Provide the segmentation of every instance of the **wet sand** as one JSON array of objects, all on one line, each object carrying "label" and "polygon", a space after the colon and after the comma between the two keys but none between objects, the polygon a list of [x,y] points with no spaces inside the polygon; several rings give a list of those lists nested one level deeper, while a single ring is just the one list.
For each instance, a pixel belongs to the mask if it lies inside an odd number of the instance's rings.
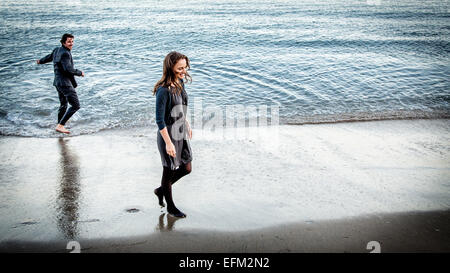
[{"label": "wet sand", "polygon": [[[395,214],[368,215],[337,220],[320,221],[316,222],[312,221],[277,226],[249,231],[231,232],[204,230],[191,230],[177,231],[175,222],[184,220],[161,214],[160,231],[144,236],[80,240],[80,252],[85,253],[370,253],[375,249],[368,246],[369,242],[379,242],[379,253],[446,253],[450,252],[450,210],[445,211],[399,213]],[[27,241],[10,241],[0,245],[0,252],[41,252],[62,253],[71,251],[66,249],[68,241],[33,242]]]},{"label": "wet sand", "polygon": [[380,241],[382,252],[449,252],[450,200],[450,120],[407,120],[295,126],[285,125],[277,127],[228,129],[219,134],[196,130],[191,144],[194,152],[193,172],[173,186],[175,202],[189,217],[174,221],[159,208],[152,190],[159,185],[162,170],[156,143],[156,129],[113,130],[93,135],[58,138],[34,138],[0,137],[0,149],[2,153],[0,188],[0,252],[66,252],[66,242],[73,240],[80,242],[83,252],[370,252],[366,248],[368,241]]}]

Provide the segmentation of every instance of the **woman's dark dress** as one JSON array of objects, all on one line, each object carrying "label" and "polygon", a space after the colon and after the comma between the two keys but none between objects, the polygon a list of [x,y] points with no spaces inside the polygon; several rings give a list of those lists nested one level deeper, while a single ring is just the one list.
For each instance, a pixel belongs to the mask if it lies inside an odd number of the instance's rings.
[{"label": "woman's dark dress", "polygon": [[[157,141],[158,148],[163,166],[168,167],[172,170],[177,169],[181,164],[185,164],[192,161],[192,153],[189,141],[187,136],[186,115],[187,111],[188,97],[183,85],[183,91],[179,94],[175,94],[169,91],[169,89],[165,87],[158,87],[156,95],[156,122],[158,126]],[[175,147],[176,157],[172,157],[166,153],[166,144],[160,132],[166,126],[169,135]]]}]

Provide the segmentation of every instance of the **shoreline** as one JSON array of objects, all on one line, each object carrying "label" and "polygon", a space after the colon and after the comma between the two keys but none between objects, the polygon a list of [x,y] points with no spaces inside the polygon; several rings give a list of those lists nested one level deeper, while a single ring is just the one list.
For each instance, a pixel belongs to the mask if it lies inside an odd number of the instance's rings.
[{"label": "shoreline", "polygon": [[404,121],[425,120],[450,120],[450,116],[446,116],[438,117],[430,116],[432,117],[418,117],[420,118],[412,117],[402,117],[382,118],[378,119],[374,118],[364,119],[349,119],[333,121],[324,121],[314,122],[315,121],[308,122],[300,122],[298,123],[294,122],[287,122],[283,124],[279,124],[282,125],[298,125],[296,126],[305,125],[325,125],[329,124],[350,123],[368,122],[389,121]]},{"label": "shoreline", "polygon": [[[450,121],[450,115],[440,113],[442,114],[436,115],[416,117],[412,116],[398,117],[386,117],[376,118],[372,117],[366,119],[359,117],[356,119],[351,119],[352,115],[347,115],[351,118],[338,120],[304,121],[285,121],[276,126],[293,126],[316,125],[328,125],[337,124],[374,122],[393,121],[410,121],[433,120]],[[69,122],[67,128],[76,133],[67,135],[60,133],[56,133],[53,127],[47,129],[55,134],[52,136],[22,135],[7,134],[3,134],[0,131],[0,137],[13,137],[36,138],[44,138],[42,139],[50,138],[73,137],[94,135],[112,132],[131,131],[149,132],[158,129],[154,121],[149,124],[134,125],[130,127],[123,127],[117,126],[110,128],[103,128],[98,131],[92,132],[84,132],[76,134],[78,128],[72,129]],[[256,127],[243,126],[245,127],[238,127],[242,129],[249,128],[254,128]],[[201,131],[203,129],[193,128],[194,130]],[[223,127],[223,129],[228,129],[228,127]],[[270,124],[267,128],[271,128]],[[244,121],[248,123],[248,120]]]},{"label": "shoreline", "polygon": [[[361,241],[381,239],[383,243],[382,250],[389,252],[405,251],[418,252],[448,251],[450,195],[450,122],[446,120],[401,120],[295,126],[289,125],[260,128],[234,128],[215,134],[195,130],[191,143],[194,157],[192,173],[174,186],[174,201],[189,217],[178,220],[171,231],[161,232],[161,215],[166,211],[159,208],[152,190],[160,184],[162,167],[156,145],[156,130],[146,128],[115,130],[92,135],[73,136],[61,138],[0,137],[0,146],[4,159],[0,164],[0,216],[0,248],[2,252],[14,251],[60,251],[54,244],[79,239],[87,252],[175,252],[179,251],[284,252],[367,252],[366,248],[361,249]],[[176,243],[184,238],[193,242],[186,245]],[[220,248],[210,243],[217,239],[222,241]],[[387,225],[382,219],[387,219],[396,225]],[[168,239],[173,245],[164,245]],[[371,227],[379,226],[379,232]],[[163,220],[168,223],[167,215]]]}]

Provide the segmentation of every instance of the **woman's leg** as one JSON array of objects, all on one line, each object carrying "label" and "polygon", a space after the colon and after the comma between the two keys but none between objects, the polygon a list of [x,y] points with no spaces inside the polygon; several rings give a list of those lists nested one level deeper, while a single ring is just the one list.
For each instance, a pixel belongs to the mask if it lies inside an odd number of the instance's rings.
[{"label": "woman's leg", "polygon": [[175,172],[171,170],[171,169],[167,167],[163,167],[163,173],[161,183],[161,187],[163,195],[167,203],[167,209],[168,213],[174,215],[172,216],[181,217],[186,217],[186,215],[179,210],[175,205],[173,201],[172,194],[172,183]]},{"label": "woman's leg", "polygon": [[182,177],[190,173],[191,171],[191,162],[186,163],[188,164],[183,164],[176,170],[175,171],[174,175],[172,179],[172,184],[173,184],[177,181]]},{"label": "woman's leg", "polygon": [[[171,179],[170,180],[172,185],[182,177],[190,173],[191,171],[191,162],[186,163],[188,164],[182,164],[177,170],[173,171],[173,175]],[[155,195],[157,195],[158,196],[159,204],[161,207],[165,207],[165,205],[163,199],[164,196],[163,195],[162,186],[157,188],[154,191]]]}]

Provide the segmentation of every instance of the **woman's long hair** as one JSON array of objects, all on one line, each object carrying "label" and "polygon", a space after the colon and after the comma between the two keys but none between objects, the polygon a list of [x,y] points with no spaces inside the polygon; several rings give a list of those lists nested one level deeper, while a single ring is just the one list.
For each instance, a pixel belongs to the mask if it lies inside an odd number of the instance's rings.
[{"label": "woman's long hair", "polygon": [[[170,91],[179,94],[183,88],[180,82],[176,77],[175,73],[173,71],[174,65],[181,59],[186,59],[187,71],[190,67],[189,61],[188,57],[182,54],[175,51],[171,51],[165,58],[163,64],[163,73],[162,77],[155,85],[153,91],[153,95],[156,95],[157,89],[161,86],[169,88]],[[193,80],[186,70],[185,80]],[[172,85],[175,88],[171,88]]]}]

